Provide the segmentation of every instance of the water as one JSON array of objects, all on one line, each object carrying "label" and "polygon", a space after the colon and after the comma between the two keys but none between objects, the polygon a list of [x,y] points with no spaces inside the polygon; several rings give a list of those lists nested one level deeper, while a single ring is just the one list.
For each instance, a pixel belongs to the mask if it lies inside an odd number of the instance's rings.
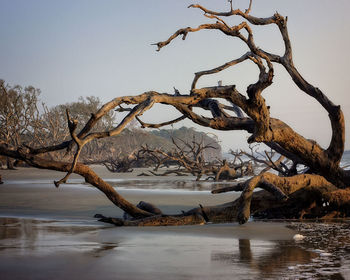
[{"label": "water", "polygon": [[[0,218],[0,271],[2,280],[13,279],[141,279],[350,279],[350,221],[327,223],[308,222],[268,223],[250,223],[244,226],[233,224],[179,227],[135,228],[116,228],[95,223],[13,218]],[[294,241],[290,236],[296,232],[306,237],[300,241]]]},{"label": "water", "polygon": [[345,169],[349,170],[350,168],[350,151],[346,151],[343,155],[341,163],[341,166]]},{"label": "water", "polygon": [[[99,223],[91,217],[97,212],[113,216],[122,214],[97,190],[86,186],[80,179],[72,179],[71,183],[56,189],[49,181],[38,178],[31,180],[6,182],[0,189],[0,279],[100,279],[274,279],[350,279],[350,220],[332,222],[287,222],[283,223],[265,222],[250,222],[242,226],[235,224],[207,225],[203,226],[144,228],[119,228]],[[142,198],[168,208],[170,213],[198,205],[199,202],[206,205],[223,203],[227,200],[233,200],[236,194],[210,195],[208,190],[231,183],[194,182],[187,178],[151,178],[141,179],[136,177],[120,180],[109,179],[111,183],[115,183],[122,194],[135,204]],[[347,165],[350,161],[350,154],[345,154],[342,164]],[[300,240],[293,240],[295,233],[305,237]],[[219,197],[221,201],[210,201]],[[147,190],[155,188],[162,191]]]}]

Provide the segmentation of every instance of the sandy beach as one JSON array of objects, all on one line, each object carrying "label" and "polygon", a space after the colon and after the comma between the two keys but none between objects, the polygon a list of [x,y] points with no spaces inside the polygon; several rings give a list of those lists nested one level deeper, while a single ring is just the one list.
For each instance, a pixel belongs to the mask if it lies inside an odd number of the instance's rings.
[{"label": "sandy beach", "polygon": [[[235,223],[229,224],[210,224],[198,226],[164,227],[127,227],[119,228],[96,221],[93,217],[97,212],[107,216],[121,216],[123,213],[105,198],[101,192],[87,185],[77,176],[73,176],[69,183],[56,189],[52,182],[64,174],[57,172],[27,168],[20,168],[14,171],[0,170],[4,183],[0,188],[0,279],[195,279],[295,279],[309,273],[323,276],[330,272],[346,279],[350,276],[343,263],[322,273],[307,271],[307,265],[311,263],[321,265],[334,255],[322,249],[317,250],[293,239],[294,235],[301,232],[297,229],[288,227],[291,223],[271,222],[249,222],[242,226]],[[211,195],[209,189],[216,187],[214,183],[194,183],[191,177],[137,177],[141,170],[125,174],[115,174],[107,172],[101,167],[94,167],[100,176],[113,184],[121,194],[134,203],[143,200],[155,203],[166,213],[175,213],[195,207],[200,203],[204,205],[213,205],[233,200],[238,194],[229,194]]]}]

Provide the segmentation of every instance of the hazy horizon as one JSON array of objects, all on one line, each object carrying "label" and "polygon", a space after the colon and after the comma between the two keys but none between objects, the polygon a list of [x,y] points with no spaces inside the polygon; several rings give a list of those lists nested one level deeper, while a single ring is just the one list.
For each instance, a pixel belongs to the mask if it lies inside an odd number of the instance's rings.
[{"label": "hazy horizon", "polygon": [[[0,34],[2,43],[0,47],[0,78],[11,85],[32,86],[41,89],[41,99],[50,106],[76,101],[81,96],[98,96],[104,103],[117,96],[138,94],[150,90],[173,93],[173,85],[183,93],[188,93],[195,72],[216,67],[245,53],[247,48],[235,38],[227,38],[217,31],[203,31],[189,34],[184,42],[179,38],[157,53],[152,43],[165,40],[179,28],[190,26],[195,27],[205,22],[212,22],[197,9],[187,9],[188,4],[197,3],[222,12],[230,9],[227,1],[179,1],[161,0],[146,1],[78,0],[74,1],[16,0],[0,0],[2,11]],[[273,0],[259,1],[255,0],[250,14],[262,17],[272,16],[276,10],[281,14],[288,16],[288,26],[292,43],[295,65],[308,82],[320,88],[334,103],[342,106],[346,123],[346,149],[350,150],[350,98],[346,97],[348,72],[350,39],[349,33],[350,21],[348,15],[350,1],[311,0],[283,1]],[[305,137],[314,139],[326,148],[330,140],[331,128],[326,111],[310,97],[298,90],[281,66],[275,66],[274,84],[262,93],[271,107],[271,115],[286,122]],[[258,78],[256,67],[248,62],[239,66],[217,75],[199,80],[198,87],[216,85],[219,79],[225,84],[235,84],[243,94],[247,86]],[[254,28],[256,42],[259,47],[280,54],[283,48],[283,43],[277,28],[272,26]],[[200,127],[187,120],[179,125],[193,126],[200,130],[216,134],[222,142],[223,150],[245,148],[248,134],[238,131],[222,132]],[[157,123],[171,119],[178,115],[174,110],[160,108],[149,112],[142,118]],[[244,9],[249,0],[234,0],[233,4]],[[242,20],[226,19],[232,25]]]}]

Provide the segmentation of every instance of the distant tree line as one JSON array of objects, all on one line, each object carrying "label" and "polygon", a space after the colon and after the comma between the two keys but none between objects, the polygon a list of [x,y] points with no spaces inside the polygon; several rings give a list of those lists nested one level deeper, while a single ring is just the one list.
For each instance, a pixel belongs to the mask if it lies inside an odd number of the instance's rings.
[{"label": "distant tree line", "polygon": [[[78,101],[59,105],[50,108],[40,101],[40,90],[31,86],[25,87],[17,85],[12,87],[0,79],[0,143],[16,148],[23,146],[28,146],[34,148],[54,145],[71,140],[67,123],[67,112],[77,120],[79,124],[83,124],[85,119],[89,118],[92,112],[96,112],[102,104],[99,98],[94,96],[80,97]],[[81,162],[92,164],[117,163],[133,160],[137,152],[145,145],[152,149],[161,149],[167,152],[175,148],[172,139],[190,140],[195,139],[208,145],[209,143],[214,147],[203,152],[206,161],[211,161],[221,158],[221,148],[217,139],[202,132],[198,132],[192,128],[182,127],[178,129],[144,130],[139,127],[135,120],[120,135],[107,139],[95,140],[86,145],[80,158]],[[113,111],[104,116],[94,127],[94,131],[106,131],[118,123]],[[48,157],[57,160],[68,160],[74,156],[69,148],[63,151],[49,153]],[[0,157],[1,165],[5,165],[12,170],[16,164],[21,164],[8,158]],[[134,167],[138,167],[147,161],[134,162]],[[83,128],[78,125],[78,129]]]}]

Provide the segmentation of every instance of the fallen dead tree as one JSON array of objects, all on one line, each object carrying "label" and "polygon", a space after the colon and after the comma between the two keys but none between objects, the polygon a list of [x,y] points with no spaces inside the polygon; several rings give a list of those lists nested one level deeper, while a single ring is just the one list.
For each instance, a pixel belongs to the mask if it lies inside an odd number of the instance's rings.
[{"label": "fallen dead tree", "polygon": [[[194,138],[192,141],[188,142],[181,139],[176,140],[171,138],[175,148],[169,152],[159,148],[155,149],[149,148],[147,145],[143,147],[138,151],[138,155],[147,156],[147,158],[154,158],[155,166],[153,171],[148,172],[154,176],[160,176],[175,175],[180,176],[191,175],[195,176],[198,182],[203,176],[207,176],[205,180],[213,179],[215,181],[227,180],[231,181],[246,176],[250,176],[254,175],[254,170],[252,161],[264,164],[270,168],[273,162],[260,160],[252,153],[248,161],[244,161],[240,158],[247,153],[243,151],[236,153],[232,151],[230,152],[234,155],[234,159],[231,163],[226,160],[216,159],[211,161],[207,161],[204,159],[203,152],[208,149],[216,149],[211,143],[204,144],[203,139],[199,141]],[[161,166],[169,167],[171,164],[173,169],[156,173]],[[144,175],[150,175],[146,173],[141,173]]]},{"label": "fallen dead tree", "polygon": [[[244,150],[236,151],[230,150],[230,154],[234,156],[233,163],[231,164],[235,165],[236,161],[239,161],[241,168],[245,168],[249,171],[246,171],[247,175],[257,175],[257,169],[260,168],[259,174],[262,174],[272,169],[282,176],[290,176],[298,174],[297,167],[297,163],[293,162],[284,156],[277,153],[274,150],[259,152],[258,149],[259,146],[255,147],[250,144],[250,153]],[[245,160],[242,158],[246,158]]]},{"label": "fallen dead tree", "polygon": [[[143,146],[139,151],[139,154],[154,158],[156,163],[154,170],[150,171],[152,175],[159,176],[165,176],[171,174],[183,175],[188,174],[195,176],[197,181],[201,179],[201,177],[205,175],[212,176],[217,173],[218,168],[216,163],[220,160],[209,162],[205,160],[204,155],[205,150],[210,149],[217,149],[212,143],[205,144],[203,139],[199,140],[194,137],[191,142],[180,139],[175,139],[172,137],[172,142],[175,148],[170,151],[165,151],[162,149],[153,149],[147,146]],[[165,166],[169,167],[171,164],[174,169],[174,163],[178,167],[174,170],[167,170],[161,173],[155,173],[161,166]]]},{"label": "fallen dead tree", "polygon": [[[207,29],[220,32],[231,38],[241,40],[250,50],[240,57],[213,69],[197,72],[192,82],[191,91],[187,94],[172,94],[149,91],[136,96],[127,96],[117,97],[102,106],[97,112],[93,112],[80,131],[76,131],[78,123],[67,111],[68,124],[71,140],[54,145],[37,148],[23,146],[16,148],[4,145],[0,145],[0,154],[12,158],[22,160],[33,167],[63,171],[67,173],[63,178],[55,182],[56,187],[66,182],[71,173],[75,173],[84,177],[86,181],[100,190],[115,204],[131,216],[132,220],[98,217],[119,226],[124,225],[176,225],[234,221],[245,223],[251,215],[273,218],[332,217],[350,216],[350,171],[340,168],[340,163],[344,150],[345,132],[344,119],[341,107],[335,104],[318,88],[307,82],[294,65],[292,49],[287,27],[287,18],[277,13],[266,19],[250,15],[252,0],[247,10],[234,9],[230,0],[231,8],[226,12],[218,12],[209,10],[199,5],[189,6],[203,12],[205,17],[215,22],[202,24],[194,28],[188,27],[178,30],[166,40],[155,44],[159,51],[180,36],[184,39],[192,33]],[[104,181],[87,166],[78,162],[79,157],[83,147],[92,140],[110,137],[119,134],[131,120],[149,110],[157,104],[172,106],[182,114],[179,118],[160,124],[146,124],[145,127],[158,127],[174,123],[187,118],[200,125],[219,130],[244,130],[250,133],[248,143],[263,143],[292,161],[292,166],[301,165],[307,167],[307,173],[299,174],[296,167],[294,176],[279,176],[268,172],[257,175],[246,181],[230,187],[224,191],[240,191],[241,195],[237,200],[221,205],[209,207],[198,207],[184,213],[173,215],[165,215],[140,208],[125,200],[117,191]],[[314,99],[328,114],[332,129],[332,136],[329,146],[325,149],[314,141],[305,138],[281,120],[271,117],[263,95],[264,90],[273,84],[274,68],[276,64],[283,67],[297,87],[304,93]],[[257,81],[247,87],[246,93],[239,92],[235,85],[196,88],[197,82],[203,76],[218,73],[230,67],[236,66],[248,60],[257,67],[259,74]],[[283,55],[272,54],[256,46],[251,26],[263,27],[269,25],[275,25],[279,30],[285,47]],[[122,105],[131,106],[130,110],[120,123],[107,131],[92,131],[96,124],[104,115]],[[44,157],[46,153],[66,149],[71,150],[75,148],[74,160],[70,162],[53,161]],[[241,24],[231,26],[224,19],[228,17],[242,18]],[[210,111],[213,117],[204,117],[194,112],[195,107]],[[227,100],[232,106],[223,105],[219,99]],[[264,191],[253,192],[257,187]]]}]

